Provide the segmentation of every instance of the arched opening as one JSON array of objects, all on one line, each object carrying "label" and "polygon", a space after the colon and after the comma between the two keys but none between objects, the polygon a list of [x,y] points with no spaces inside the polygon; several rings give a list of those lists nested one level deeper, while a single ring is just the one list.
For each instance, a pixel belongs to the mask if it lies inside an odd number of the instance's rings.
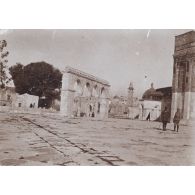
[{"label": "arched opening", "polygon": [[92,103],[89,104],[89,109],[88,116],[91,117],[95,117],[96,113],[95,115],[95,105]]},{"label": "arched opening", "polygon": [[98,88],[96,84],[93,88],[92,93],[93,98],[94,97],[98,97],[99,96],[98,93]]},{"label": "arched opening", "polygon": [[78,78],[74,85],[75,94],[76,98],[77,96],[81,96],[82,94],[82,89],[81,82]]},{"label": "arched opening", "polygon": [[92,105],[89,105],[89,109],[91,113],[92,111]]},{"label": "arched opening", "polygon": [[83,95],[83,96],[88,97],[92,96],[91,95],[90,88],[90,84],[88,83],[87,82],[84,88]]},{"label": "arched opening", "polygon": [[106,98],[106,91],[104,87],[102,87],[100,93],[101,98]]}]

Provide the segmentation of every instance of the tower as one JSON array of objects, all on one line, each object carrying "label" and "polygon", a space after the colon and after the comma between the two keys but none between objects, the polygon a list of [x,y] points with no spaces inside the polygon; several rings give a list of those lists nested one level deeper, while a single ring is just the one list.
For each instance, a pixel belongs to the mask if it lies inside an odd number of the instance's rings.
[{"label": "tower", "polygon": [[133,90],[134,92],[133,84],[131,81],[128,89],[128,104],[131,106],[133,106]]},{"label": "tower", "polygon": [[182,115],[182,119],[186,122],[190,121],[195,119],[195,31],[191,31],[184,34],[179,35],[175,37],[175,48],[173,57],[174,59],[173,72],[172,93],[171,119],[172,117],[172,120],[177,109],[180,109],[180,111]]}]

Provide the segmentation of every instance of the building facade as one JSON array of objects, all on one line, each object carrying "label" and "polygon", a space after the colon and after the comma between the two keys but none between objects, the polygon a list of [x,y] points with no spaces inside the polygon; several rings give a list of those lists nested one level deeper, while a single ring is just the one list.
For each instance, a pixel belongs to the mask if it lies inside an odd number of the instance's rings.
[{"label": "building facade", "polygon": [[195,119],[195,31],[191,31],[184,34],[176,36],[175,39],[175,48],[173,58],[174,58],[173,71],[172,93],[172,103],[171,118],[173,119],[175,113],[177,109],[180,109],[182,116],[183,121],[187,122]]},{"label": "building facade", "polygon": [[15,108],[17,107],[26,108],[38,108],[38,105],[39,97],[37,96],[26,94],[21,94],[23,95],[16,94],[16,98],[13,103]]},{"label": "building facade", "polygon": [[163,95],[162,92],[158,91],[155,89],[154,88],[153,83],[152,83],[150,88],[144,92],[143,97],[142,95],[142,100],[139,102],[141,103],[140,110],[140,119],[145,120],[150,120],[154,121],[159,119],[161,114],[162,100]]},{"label": "building facade", "polygon": [[66,67],[65,71],[63,71],[62,85],[61,94],[61,101],[60,110],[61,114],[70,117],[92,117],[99,118],[103,119],[108,117],[109,103],[110,97],[109,90],[110,86],[108,82],[102,79],[100,79],[94,76],[79,70],[75,69],[71,67]]},{"label": "building facade", "polygon": [[151,84],[151,88],[149,89],[143,94],[141,102],[142,102],[141,105],[140,109],[142,110],[142,114],[139,115],[142,116],[143,121],[144,119],[145,121],[147,117],[150,112],[150,116],[151,120],[155,120],[160,121],[161,119],[161,112],[165,110],[165,106],[168,111],[169,116],[168,116],[170,121],[171,116],[171,112],[172,94],[172,87],[166,87],[162,88],[154,89],[153,84]]},{"label": "building facade", "polygon": [[7,87],[3,89],[0,89],[0,106],[3,107],[9,107],[13,109],[22,108],[26,109],[31,108],[38,108],[38,105],[39,97],[37,96],[27,94],[23,94],[21,95],[15,92],[15,87]]}]

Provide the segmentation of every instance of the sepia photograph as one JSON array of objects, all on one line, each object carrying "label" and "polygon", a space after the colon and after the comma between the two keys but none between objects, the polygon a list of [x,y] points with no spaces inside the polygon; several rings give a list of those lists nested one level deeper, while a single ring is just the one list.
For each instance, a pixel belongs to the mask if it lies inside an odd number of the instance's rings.
[{"label": "sepia photograph", "polygon": [[0,166],[158,166],[180,166],[195,165],[195,134],[193,130],[195,126],[195,31],[191,29],[0,29]]}]

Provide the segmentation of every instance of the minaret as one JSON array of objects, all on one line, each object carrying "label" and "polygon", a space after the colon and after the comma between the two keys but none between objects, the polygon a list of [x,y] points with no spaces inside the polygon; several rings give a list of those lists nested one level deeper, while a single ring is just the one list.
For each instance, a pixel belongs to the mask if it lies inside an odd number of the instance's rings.
[{"label": "minaret", "polygon": [[151,85],[151,89],[154,89],[154,83],[152,81]]},{"label": "minaret", "polygon": [[133,84],[131,81],[128,89],[128,104],[131,106],[133,106],[133,90],[134,92]]}]

